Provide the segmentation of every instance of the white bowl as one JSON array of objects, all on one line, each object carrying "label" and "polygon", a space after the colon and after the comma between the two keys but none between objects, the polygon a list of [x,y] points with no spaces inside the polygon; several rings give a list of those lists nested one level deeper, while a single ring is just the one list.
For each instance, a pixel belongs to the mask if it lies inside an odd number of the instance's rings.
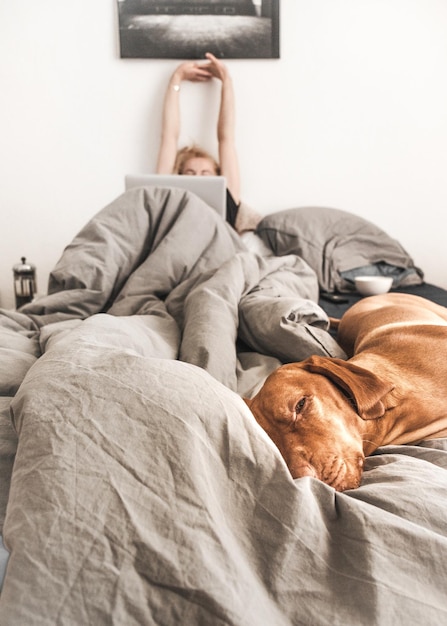
[{"label": "white bowl", "polygon": [[378,276],[357,276],[355,279],[355,285],[358,292],[364,296],[369,296],[387,293],[392,285],[393,279],[392,277]]}]

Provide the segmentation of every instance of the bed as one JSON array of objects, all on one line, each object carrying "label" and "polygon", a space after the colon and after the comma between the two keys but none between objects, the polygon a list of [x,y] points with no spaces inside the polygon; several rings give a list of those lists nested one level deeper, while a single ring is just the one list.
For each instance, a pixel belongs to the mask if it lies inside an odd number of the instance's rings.
[{"label": "bed", "polygon": [[[344,356],[329,328],[329,316],[338,316],[358,298],[351,285],[357,271],[393,273],[395,290],[415,292],[447,306],[447,291],[424,282],[423,274],[400,244],[374,225],[344,211],[307,207],[268,215],[260,222],[254,235],[268,253],[261,255],[208,207],[189,192],[158,188],[130,189],[96,214],[66,248],[50,276],[47,294],[17,310],[0,310],[1,388],[0,459],[0,522],[4,546],[0,558],[4,573],[0,602],[0,624],[233,625],[438,625],[447,622],[447,439],[424,441],[417,445],[385,447],[368,459],[360,488],[340,493],[311,477],[293,480],[279,452],[254,419],[243,399],[254,395],[267,375],[282,363],[299,360],[313,354]],[[318,298],[322,291],[346,293],[347,303],[334,305]]]}]

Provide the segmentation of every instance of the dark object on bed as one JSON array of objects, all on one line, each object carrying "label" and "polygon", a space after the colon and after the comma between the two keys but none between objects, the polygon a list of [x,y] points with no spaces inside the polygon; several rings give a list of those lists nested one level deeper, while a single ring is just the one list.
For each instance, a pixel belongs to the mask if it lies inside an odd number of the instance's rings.
[{"label": "dark object on bed", "polygon": [[[447,291],[437,286],[424,282],[418,285],[412,285],[405,287],[397,288],[390,290],[393,292],[414,294],[428,299],[436,303],[447,307]],[[364,297],[357,293],[343,293],[343,297],[347,298],[347,302],[341,302],[337,303],[328,301],[320,295],[319,304],[330,317],[340,318],[347,309],[359,300]]]}]

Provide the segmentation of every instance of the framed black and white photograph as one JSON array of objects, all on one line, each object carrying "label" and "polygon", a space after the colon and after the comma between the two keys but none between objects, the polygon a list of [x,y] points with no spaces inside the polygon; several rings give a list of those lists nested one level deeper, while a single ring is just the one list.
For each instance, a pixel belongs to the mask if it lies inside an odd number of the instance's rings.
[{"label": "framed black and white photograph", "polygon": [[279,0],[118,0],[118,12],[120,52],[121,58],[191,59],[204,57],[205,52],[210,52],[220,59],[242,58],[279,58]]}]

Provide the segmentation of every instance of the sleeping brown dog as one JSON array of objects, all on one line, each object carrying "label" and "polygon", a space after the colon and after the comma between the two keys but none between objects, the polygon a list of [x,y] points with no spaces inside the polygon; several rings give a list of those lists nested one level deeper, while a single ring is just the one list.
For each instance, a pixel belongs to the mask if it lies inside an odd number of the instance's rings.
[{"label": "sleeping brown dog", "polygon": [[349,357],[347,361],[328,357],[313,356],[301,362],[284,365],[270,375],[256,396],[246,401],[256,419],[281,451],[293,477],[314,476],[340,491],[359,486],[365,457],[382,445],[414,443],[426,439],[447,436],[447,309],[415,295],[391,293],[365,298],[354,305],[342,316],[338,330],[338,341]]}]

